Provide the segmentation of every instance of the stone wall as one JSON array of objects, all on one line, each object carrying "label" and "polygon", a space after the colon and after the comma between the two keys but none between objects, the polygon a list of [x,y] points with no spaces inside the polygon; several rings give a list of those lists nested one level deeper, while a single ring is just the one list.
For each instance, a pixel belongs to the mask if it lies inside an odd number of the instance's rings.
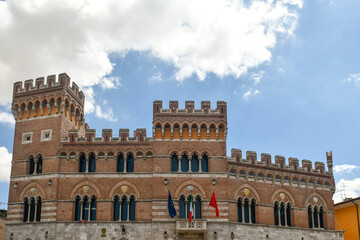
[{"label": "stone wall", "polygon": [[[13,239],[20,240],[45,240],[46,232],[49,240],[119,240],[123,239],[132,240],[156,240],[165,239],[170,240],[187,239],[226,240],[231,239],[231,233],[233,233],[234,239],[243,240],[297,240],[343,240],[343,232],[331,230],[314,230],[305,228],[287,227],[281,227],[258,224],[245,224],[230,222],[207,222],[207,231],[204,233],[195,233],[190,231],[177,234],[175,221],[166,221],[162,222],[139,222],[111,223],[107,222],[87,223],[43,223],[13,224],[7,225],[6,239],[10,239],[11,232],[13,235]],[[125,225],[125,233],[123,233],[122,226]],[[167,235],[166,239],[164,235],[165,230]],[[200,236],[197,239],[196,235]]]}]

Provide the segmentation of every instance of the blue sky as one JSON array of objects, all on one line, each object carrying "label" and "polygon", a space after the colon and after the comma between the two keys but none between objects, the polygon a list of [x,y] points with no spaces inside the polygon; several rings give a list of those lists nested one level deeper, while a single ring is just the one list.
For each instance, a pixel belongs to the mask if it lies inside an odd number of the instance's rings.
[{"label": "blue sky", "polygon": [[[335,169],[334,174],[338,190],[344,188],[347,196],[360,196],[360,164],[358,158],[360,127],[359,121],[360,115],[360,32],[360,1],[352,0],[232,1],[228,2],[202,1],[169,4],[162,1],[154,1],[152,5],[139,0],[124,8],[111,1],[105,4],[89,1],[88,5],[81,1],[71,4],[66,1],[49,4],[42,1],[10,1],[0,2],[0,81],[1,88],[0,107],[0,164],[1,168],[0,201],[7,203],[8,179],[13,140],[14,124],[10,114],[12,82],[65,72],[84,90],[86,97],[86,122],[100,134],[102,128],[112,128],[116,136],[119,128],[129,128],[131,132],[137,128],[147,128],[147,136],[152,135],[152,100],[163,100],[163,107],[167,109],[169,100],[179,100],[180,108],[184,107],[185,100],[194,100],[198,109],[202,100],[211,100],[212,109],[216,107],[216,101],[223,100],[228,103],[228,124],[227,155],[233,147],[267,154],[326,162],[326,151],[333,151]],[[338,192],[334,200],[341,200]]]}]

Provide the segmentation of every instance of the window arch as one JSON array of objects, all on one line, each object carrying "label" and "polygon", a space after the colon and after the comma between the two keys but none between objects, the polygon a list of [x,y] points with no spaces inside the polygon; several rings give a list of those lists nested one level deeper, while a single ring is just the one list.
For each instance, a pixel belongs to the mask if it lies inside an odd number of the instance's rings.
[{"label": "window arch", "polygon": [[176,153],[173,153],[171,156],[171,171],[174,172],[178,172],[179,170],[179,164],[178,157]]},{"label": "window arch", "polygon": [[88,196],[84,196],[83,198],[82,205],[82,220],[88,221],[86,220],[88,220],[89,212],[89,200]]},{"label": "window arch", "polygon": [[189,168],[189,163],[188,156],[185,152],[182,156],[181,161],[181,171],[184,172],[188,172]]},{"label": "window arch", "polygon": [[158,123],[157,125],[156,123],[155,132],[155,138],[157,139],[161,139],[162,137],[162,128],[160,123]]},{"label": "window arch", "polygon": [[128,200],[127,196],[124,195],[121,199],[121,221],[127,221],[128,211]]},{"label": "window arch", "polygon": [[36,213],[35,211],[36,217],[36,221],[39,221],[37,222],[41,221],[41,212],[42,204],[42,200],[40,196],[38,196],[36,200]]},{"label": "window arch", "polygon": [[29,222],[33,222],[35,218],[35,199],[36,198],[32,197],[30,199],[29,220]]},{"label": "window arch", "polygon": [[85,153],[80,153],[79,158],[79,172],[86,172],[86,158]]},{"label": "window arch", "polygon": [[135,221],[135,202],[136,204],[135,200],[135,196],[131,196],[130,198],[129,205],[129,221]]},{"label": "window arch", "polygon": [[171,128],[169,123],[167,123],[166,125],[165,123],[164,132],[164,139],[171,139]]},{"label": "window arch", "polygon": [[202,156],[201,163],[201,171],[204,172],[208,172],[208,156],[205,152]]},{"label": "window arch", "polygon": [[196,153],[195,152],[192,156],[191,161],[191,171],[194,172],[198,172],[199,170],[199,162],[198,157]]},{"label": "window arch", "polygon": [[81,198],[80,196],[76,196],[75,199],[75,215],[74,220],[76,221],[80,221],[81,219]]},{"label": "window arch", "polygon": [[132,153],[128,153],[126,161],[126,172],[134,172],[134,158]]},{"label": "window arch", "polygon": [[124,167],[125,162],[124,159],[124,155],[121,153],[120,152],[117,156],[117,172],[124,172],[125,168]]},{"label": "window arch", "polygon": [[93,195],[89,197],[88,195],[81,196],[77,195],[74,199],[75,206],[74,219],[76,221],[96,221],[97,200],[97,196]]},{"label": "window arch", "polygon": [[184,124],[182,127],[182,139],[187,140],[189,139],[189,128],[187,124]]},{"label": "window arch", "polygon": [[275,201],[274,204],[274,211],[275,225],[282,226],[291,226],[291,204],[289,203],[279,202]]},{"label": "window arch", "polygon": [[186,219],[186,209],[185,196],[183,195],[181,195],[179,199],[179,218],[182,219]]},{"label": "window arch", "polygon": [[97,200],[95,196],[92,196],[91,198],[90,209],[91,207],[90,212],[90,221],[96,221],[96,207],[97,203],[96,202]]},{"label": "window arch", "polygon": [[201,199],[202,200],[200,196],[196,196],[195,199],[195,210],[194,208],[195,214],[195,219],[201,219],[202,215],[201,212],[202,214],[202,203]]},{"label": "window arch", "polygon": [[209,139],[216,139],[216,128],[214,124],[212,124],[210,125],[209,134]]},{"label": "window arch", "polygon": [[115,221],[119,221],[120,217],[119,219],[120,213],[120,199],[118,195],[117,195],[113,197],[113,220]]},{"label": "window arch", "polygon": [[26,196],[23,200],[24,208],[23,218],[23,222],[27,222],[28,221],[29,213],[29,200]]},{"label": "window arch", "polygon": [[309,228],[324,228],[324,217],[323,219],[324,208],[323,206],[319,206],[315,205],[313,206],[309,205],[308,208],[308,218]]},{"label": "window arch", "polygon": [[90,153],[89,156],[89,167],[88,172],[95,172],[96,170],[96,157],[94,153]]},{"label": "window arch", "polygon": [[219,125],[218,134],[218,139],[223,140],[225,139],[225,132],[224,125],[222,124]]},{"label": "window arch", "polygon": [[29,159],[29,174],[34,174],[35,168],[35,161],[33,156],[30,156]]},{"label": "window arch", "polygon": [[205,139],[206,141],[207,137],[207,126],[204,124],[203,123],[200,127],[200,139]]},{"label": "window arch", "polygon": [[237,208],[238,222],[249,223],[256,223],[256,200],[247,198],[247,197],[243,199],[240,196],[237,201]]},{"label": "window arch", "polygon": [[177,124],[174,124],[173,133],[173,139],[180,139],[180,128],[179,124],[175,123]]},{"label": "window arch", "polygon": [[37,160],[35,164],[36,168],[36,172],[37,174],[41,174],[42,173],[43,157],[40,155],[38,155]]},{"label": "window arch", "polygon": [[198,140],[198,128],[196,124],[193,124],[191,127],[191,139],[194,140]]}]

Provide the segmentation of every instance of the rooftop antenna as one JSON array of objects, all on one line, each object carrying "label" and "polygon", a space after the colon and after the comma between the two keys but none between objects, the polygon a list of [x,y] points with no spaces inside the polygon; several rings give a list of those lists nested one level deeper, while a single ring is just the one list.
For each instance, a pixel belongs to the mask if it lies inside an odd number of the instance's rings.
[{"label": "rooftop antenna", "polygon": [[346,200],[347,199],[346,194],[346,188],[344,183],[342,183],[342,185],[340,187],[339,193],[340,191],[342,201]]}]

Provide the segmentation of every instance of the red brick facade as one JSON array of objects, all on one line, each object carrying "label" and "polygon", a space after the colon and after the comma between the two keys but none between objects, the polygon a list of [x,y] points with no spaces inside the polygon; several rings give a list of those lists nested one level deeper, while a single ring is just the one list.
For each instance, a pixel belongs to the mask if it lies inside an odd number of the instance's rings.
[{"label": "red brick facade", "polygon": [[[327,172],[323,163],[317,161],[313,170],[311,161],[303,160],[301,167],[297,158],[290,158],[288,165],[283,156],[275,156],[274,163],[270,155],[263,153],[259,158],[255,152],[247,151],[244,157],[240,149],[233,149],[229,158],[226,153],[227,117],[226,103],[219,101],[215,110],[210,108],[210,102],[201,102],[201,109],[194,109],[194,102],[187,101],[184,109],[178,109],[178,101],[171,101],[168,109],[164,109],[161,101],[153,101],[153,136],[146,136],[145,129],[137,129],[131,138],[128,129],[120,129],[118,135],[114,138],[112,130],[104,129],[100,137],[84,123],[84,95],[73,82],[70,88],[70,78],[65,74],[60,74],[56,82],[54,76],[49,76],[45,85],[43,78],[37,79],[34,86],[31,80],[14,84],[13,113],[16,119],[14,147],[9,198],[8,225],[23,223],[24,213],[24,198],[41,197],[42,202],[40,222],[75,222],[75,196],[96,196],[96,222],[114,222],[114,196],[134,196],[136,200],[135,221],[148,222],[171,221],[166,208],[168,194],[170,190],[178,214],[174,221],[179,220],[179,196],[190,194],[188,186],[193,186],[192,195],[201,197],[201,221],[238,222],[238,198],[255,202],[255,224],[275,225],[274,202],[290,204],[291,227],[309,228],[308,206],[318,206],[323,208],[323,229],[334,230],[333,203],[332,198],[335,185],[332,173],[332,152],[327,153]],[[185,153],[189,160],[188,169],[192,166],[192,157],[195,153],[199,161],[194,163],[197,171],[172,171],[172,157],[176,153],[181,166],[182,157]],[[118,172],[118,157],[121,153],[125,158],[131,154],[134,158],[133,172]],[[213,191],[215,192],[221,217],[216,220],[214,208],[208,207]],[[42,156],[41,173],[30,173],[30,158],[35,159],[33,168],[39,167],[38,156]],[[89,157],[92,153],[96,158],[95,172],[89,172]],[[86,172],[80,172],[80,154],[86,155]],[[201,160],[204,156],[208,157],[207,161],[208,171],[203,171],[206,162]]]}]

